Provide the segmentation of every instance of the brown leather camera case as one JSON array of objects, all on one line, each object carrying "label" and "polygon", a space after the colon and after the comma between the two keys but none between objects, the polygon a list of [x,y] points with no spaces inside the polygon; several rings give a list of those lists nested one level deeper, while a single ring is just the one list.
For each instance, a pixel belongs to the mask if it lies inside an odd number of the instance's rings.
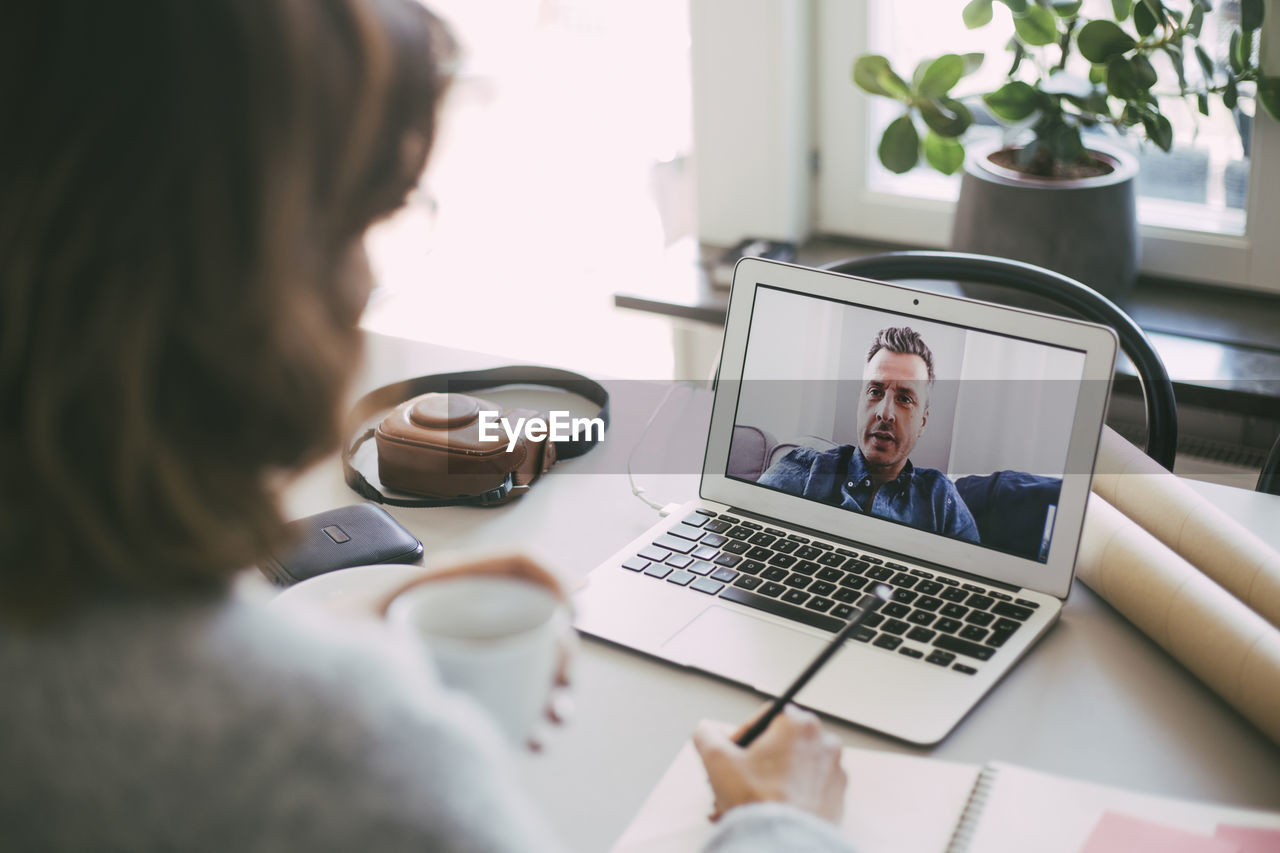
[{"label": "brown leather camera case", "polygon": [[489,401],[459,393],[427,393],[402,403],[382,420],[375,433],[379,478],[385,488],[436,498],[447,499],[484,493],[501,486],[510,473],[515,489],[495,503],[503,503],[521,495],[531,483],[555,463],[555,444],[546,440],[532,441],[522,434],[517,437],[515,446],[508,450],[509,439],[505,431],[498,429],[498,441],[480,441],[480,411],[495,411],[511,424],[520,418],[543,417],[542,413],[526,409],[503,409]]}]

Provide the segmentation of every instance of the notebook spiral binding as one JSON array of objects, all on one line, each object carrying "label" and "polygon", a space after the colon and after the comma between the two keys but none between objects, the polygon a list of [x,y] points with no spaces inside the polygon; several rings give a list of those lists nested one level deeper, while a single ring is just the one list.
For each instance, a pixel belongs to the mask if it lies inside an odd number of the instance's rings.
[{"label": "notebook spiral binding", "polygon": [[999,768],[988,766],[982,769],[971,791],[956,828],[948,845],[945,853],[966,853],[976,832],[989,795],[996,781]]}]

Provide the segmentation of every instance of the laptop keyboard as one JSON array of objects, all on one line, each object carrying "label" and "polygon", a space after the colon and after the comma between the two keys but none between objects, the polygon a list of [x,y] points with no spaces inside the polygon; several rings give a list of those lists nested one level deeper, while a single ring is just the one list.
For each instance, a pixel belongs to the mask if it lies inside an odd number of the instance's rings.
[{"label": "laptop keyboard", "polygon": [[732,516],[699,509],[621,564],[624,569],[710,596],[714,596],[834,633],[842,629],[854,613],[854,605],[867,587],[882,583],[891,589],[891,599],[877,612],[869,615],[851,639],[970,676],[1015,633],[1040,605],[999,591],[903,565],[866,552],[859,552]]}]

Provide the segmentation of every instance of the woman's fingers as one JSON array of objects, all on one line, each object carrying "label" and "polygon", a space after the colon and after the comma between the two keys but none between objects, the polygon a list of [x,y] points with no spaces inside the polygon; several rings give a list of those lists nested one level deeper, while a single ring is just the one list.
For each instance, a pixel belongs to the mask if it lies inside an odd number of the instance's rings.
[{"label": "woman's fingers", "polygon": [[739,805],[768,801],[785,802],[837,823],[842,813],[847,780],[840,762],[842,752],[839,738],[823,730],[816,715],[789,705],[749,747],[742,748],[717,728],[703,724],[695,731],[693,740],[706,768],[715,797],[714,818]]}]

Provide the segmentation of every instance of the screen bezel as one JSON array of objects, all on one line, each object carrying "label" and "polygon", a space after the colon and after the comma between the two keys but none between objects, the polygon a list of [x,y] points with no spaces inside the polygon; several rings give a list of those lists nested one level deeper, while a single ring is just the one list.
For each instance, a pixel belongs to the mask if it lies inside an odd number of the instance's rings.
[{"label": "screen bezel", "polygon": [[[700,489],[700,497],[747,511],[923,561],[1064,598],[1070,589],[1099,441],[1111,386],[1118,344],[1114,331],[1105,326],[764,259],[743,258],[735,269]],[[1084,353],[1083,379],[1070,436],[1054,531],[1045,563],[817,502],[728,477],[725,473],[736,415],[756,292],[763,286],[829,300],[1072,349]]]}]

